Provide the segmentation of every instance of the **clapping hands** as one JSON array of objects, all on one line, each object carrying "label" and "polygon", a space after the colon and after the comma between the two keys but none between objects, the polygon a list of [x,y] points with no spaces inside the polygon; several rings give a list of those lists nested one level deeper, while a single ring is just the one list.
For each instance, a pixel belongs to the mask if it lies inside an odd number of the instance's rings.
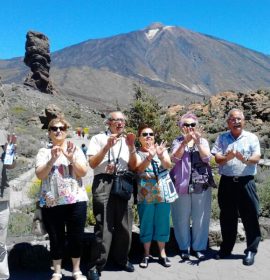
[{"label": "clapping hands", "polygon": [[76,149],[76,147],[73,142],[68,141],[67,144],[66,150],[62,149],[63,154],[64,154],[69,161],[72,162],[73,160],[74,153]]},{"label": "clapping hands", "polygon": [[197,144],[199,144],[203,133],[203,128],[201,126],[197,127],[187,127],[183,126],[182,129],[183,133],[182,133],[184,137],[184,141],[187,143],[191,141],[192,139]]},{"label": "clapping hands", "polygon": [[160,144],[156,143],[155,144],[145,148],[147,150],[149,154],[152,158],[157,154],[158,157],[161,158],[162,158],[164,153],[167,149],[166,145],[167,143],[166,141],[162,141]]}]

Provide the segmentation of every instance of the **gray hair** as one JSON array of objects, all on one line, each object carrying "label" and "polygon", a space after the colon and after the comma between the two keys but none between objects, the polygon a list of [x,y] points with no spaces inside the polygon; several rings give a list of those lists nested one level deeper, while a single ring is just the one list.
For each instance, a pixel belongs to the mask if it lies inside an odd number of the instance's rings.
[{"label": "gray hair", "polygon": [[245,119],[245,118],[244,114],[242,110],[237,108],[234,108],[232,109],[228,112],[226,120],[228,121],[233,113],[235,112],[239,112],[240,113],[242,118]]},{"label": "gray hair", "polygon": [[114,112],[110,112],[106,117],[104,121],[104,124],[107,125],[108,125],[108,123],[113,117],[111,116],[115,113],[121,113],[122,114],[124,119],[127,120],[127,118],[123,112],[119,111],[112,111]]}]

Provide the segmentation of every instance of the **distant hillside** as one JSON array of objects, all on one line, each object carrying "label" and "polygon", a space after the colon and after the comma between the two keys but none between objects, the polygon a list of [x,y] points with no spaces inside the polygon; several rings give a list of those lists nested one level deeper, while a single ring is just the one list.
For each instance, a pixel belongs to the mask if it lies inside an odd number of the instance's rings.
[{"label": "distant hillside", "polygon": [[[94,107],[100,108],[117,104],[125,104],[133,97],[133,83],[143,83],[148,92],[155,94],[163,104],[186,102],[193,100],[202,100],[204,96],[210,96],[225,90],[247,91],[270,86],[270,57],[266,55],[220,39],[173,26],[164,26],[160,24],[154,24],[144,29],[103,39],[89,40],[66,48],[52,54],[52,62],[51,77],[56,83],[62,92],[80,101],[86,102]],[[28,72],[27,68],[23,65],[22,58],[16,58],[11,60],[0,60],[0,74],[4,82],[21,82]]]}]

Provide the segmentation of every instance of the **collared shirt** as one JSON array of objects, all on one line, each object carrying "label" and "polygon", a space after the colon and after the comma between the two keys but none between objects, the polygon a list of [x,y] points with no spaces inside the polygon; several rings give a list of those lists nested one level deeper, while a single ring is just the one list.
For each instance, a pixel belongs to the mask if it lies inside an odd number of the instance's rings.
[{"label": "collared shirt", "polygon": [[[106,173],[106,168],[108,164],[109,154],[110,151],[110,161],[115,162],[119,155],[117,170],[118,171],[123,171],[128,169],[129,155],[129,150],[124,137],[121,137],[119,141],[115,144],[105,156],[99,165],[95,168],[94,169],[94,175],[97,175],[102,173]],[[110,131],[106,131],[108,132],[103,132],[93,136],[90,141],[87,152],[87,155],[90,156],[96,155],[107,143],[107,141],[110,135],[111,135]]]},{"label": "collared shirt", "polygon": [[[256,135],[250,132],[243,130],[241,134],[238,138],[234,138],[230,131],[228,131],[218,136],[212,149],[211,152],[214,155],[220,152],[223,156],[227,151],[232,150],[237,151],[243,154],[247,158],[255,154],[260,155],[260,146],[258,138]],[[219,165],[219,172],[221,175],[232,176],[242,176],[255,175],[257,171],[257,164],[245,164],[236,158],[234,158],[223,165]]]}]

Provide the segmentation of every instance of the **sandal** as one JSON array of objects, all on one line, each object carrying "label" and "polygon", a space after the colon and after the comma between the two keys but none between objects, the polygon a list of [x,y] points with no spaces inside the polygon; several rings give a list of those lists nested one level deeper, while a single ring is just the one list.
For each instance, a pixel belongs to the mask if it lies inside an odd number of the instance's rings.
[{"label": "sandal", "polygon": [[139,265],[141,268],[147,268],[148,266],[149,260],[149,256],[144,256],[142,260]]},{"label": "sandal", "polygon": [[51,280],[60,280],[62,278],[62,274],[60,273],[53,273],[52,276]]},{"label": "sandal", "polygon": [[73,276],[74,280],[87,280],[86,276],[83,275],[81,271],[77,271],[72,273],[72,278]]}]

